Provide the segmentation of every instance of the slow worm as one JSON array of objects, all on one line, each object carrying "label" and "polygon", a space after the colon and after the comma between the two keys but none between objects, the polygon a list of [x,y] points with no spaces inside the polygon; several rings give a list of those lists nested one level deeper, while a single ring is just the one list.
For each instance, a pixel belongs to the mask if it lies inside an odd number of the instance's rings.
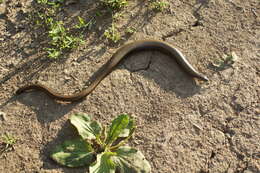
[{"label": "slow worm", "polygon": [[69,102],[77,101],[83,98],[92,92],[98,85],[121,61],[124,58],[130,53],[142,50],[158,50],[168,55],[178,63],[182,68],[186,72],[192,77],[194,77],[204,81],[208,81],[208,78],[194,69],[181,52],[169,44],[165,42],[156,40],[138,40],[140,41],[135,41],[127,44],[123,46],[116,51],[111,58],[103,67],[103,68],[99,74],[89,86],[85,89],[78,93],[70,95],[66,95],[60,94],[49,88],[43,85],[39,84],[33,84],[22,87],[17,90],[15,94],[19,94],[25,91],[31,90],[33,89],[40,90],[44,92],[55,99],[65,101],[71,101]]}]

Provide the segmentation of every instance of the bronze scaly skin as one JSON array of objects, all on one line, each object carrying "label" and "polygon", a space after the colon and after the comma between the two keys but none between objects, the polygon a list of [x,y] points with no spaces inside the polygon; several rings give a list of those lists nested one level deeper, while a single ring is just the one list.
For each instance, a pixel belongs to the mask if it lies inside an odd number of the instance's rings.
[{"label": "bronze scaly skin", "polygon": [[100,73],[90,85],[89,87],[76,94],[68,95],[59,94],[52,89],[40,84],[36,84],[28,85],[20,88],[16,91],[16,95],[26,91],[34,89],[43,91],[50,96],[57,100],[66,101],[72,102],[77,101],[82,99],[92,92],[98,85],[121,61],[124,58],[130,53],[137,51],[146,50],[157,50],[164,53],[168,55],[180,65],[184,71],[188,73],[192,77],[194,77],[204,81],[208,81],[208,78],[195,70],[180,51],[173,47],[169,44],[165,42],[157,40],[141,40],[135,41],[124,45],[116,51],[108,62],[104,66]]}]

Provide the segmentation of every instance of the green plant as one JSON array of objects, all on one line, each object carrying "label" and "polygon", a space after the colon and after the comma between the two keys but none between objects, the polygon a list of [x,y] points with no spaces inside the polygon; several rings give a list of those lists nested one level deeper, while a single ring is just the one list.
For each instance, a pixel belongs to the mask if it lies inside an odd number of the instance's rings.
[{"label": "green plant", "polygon": [[0,144],[0,154],[4,153],[5,152],[13,150],[13,146],[16,142],[17,141],[15,137],[11,135],[7,134],[3,134],[5,135],[2,135],[2,138]]},{"label": "green plant", "polygon": [[45,27],[47,31],[49,39],[48,44],[49,46],[45,49],[49,58],[53,58],[54,59],[60,57],[63,53],[64,51],[73,49],[83,42],[82,36],[74,36],[70,34],[69,29],[66,29],[62,21],[57,21],[48,13],[46,14],[41,12],[37,12],[36,15],[35,22],[36,26]]},{"label": "green plant", "polygon": [[4,1],[5,0],[0,0],[0,4],[2,4]]},{"label": "green plant", "polygon": [[161,11],[160,12],[165,10],[165,9],[169,7],[169,3],[164,1],[156,0],[152,0],[150,3],[151,8],[157,11]]},{"label": "green plant", "polygon": [[78,16],[78,21],[79,23],[74,27],[78,29],[87,28],[89,31],[95,23],[95,21],[93,17],[89,22],[87,22],[82,18],[83,17]]},{"label": "green plant", "polygon": [[116,171],[122,173],[147,173],[151,171],[151,168],[148,161],[144,157],[142,153],[136,149],[125,145],[129,138],[132,136],[135,129],[134,121],[127,115],[120,115],[112,121],[112,123],[107,130],[106,126],[101,126],[97,121],[93,121],[90,117],[84,114],[75,114],[70,117],[70,121],[76,128],[80,136],[80,138],[68,141],[66,141],[62,144],[58,146],[51,155],[52,159],[61,164],[70,167],[89,166],[89,173],[115,173]]},{"label": "green plant", "polygon": [[[76,34],[71,34],[71,32],[70,28],[66,28],[63,22],[56,19],[58,17],[56,17],[58,13],[61,8],[59,7],[63,4],[64,0],[37,0],[36,3],[36,7],[37,7],[30,16],[30,17],[34,22],[34,26],[44,28],[45,30],[44,34],[48,34],[49,42],[48,40],[48,45],[45,49],[49,58],[53,58],[54,59],[59,57],[66,51],[68,51],[76,47],[80,44],[83,43],[83,35],[76,32]],[[78,27],[91,27],[92,21],[88,22],[90,23],[85,23],[85,21],[81,18],[79,18],[79,22]]]},{"label": "green plant", "polygon": [[127,0],[101,0],[102,3],[109,8],[113,10],[118,10],[127,5]]},{"label": "green plant", "polygon": [[113,41],[114,43],[118,42],[121,38],[121,36],[119,32],[116,28],[114,24],[112,23],[111,27],[109,27],[109,28],[105,30],[104,35],[107,39]]},{"label": "green plant", "polygon": [[231,52],[231,54],[227,55],[226,54],[223,56],[221,60],[219,60],[214,63],[213,62],[213,66],[219,69],[224,69],[229,66],[230,66],[235,63],[238,59],[238,56],[234,53],[236,52]]},{"label": "green plant", "polygon": [[130,34],[134,34],[132,33],[136,32],[136,29],[132,27],[130,27],[126,29],[126,33]]},{"label": "green plant", "polygon": [[53,47],[46,49],[48,54],[48,57],[52,58],[56,58],[60,56],[65,50],[68,50],[76,47],[79,43],[83,43],[83,40],[79,37],[75,37],[69,34],[68,30],[64,27],[64,25],[62,21],[56,21],[50,20],[53,18],[48,18],[50,19],[46,22],[50,25],[48,34],[50,39],[50,40],[49,44]]},{"label": "green plant", "polygon": [[65,1],[63,0],[37,0],[36,2],[39,4],[45,5],[56,6],[63,3]]},{"label": "green plant", "polygon": [[113,21],[114,21],[118,20],[124,16],[124,14],[119,12],[115,13],[113,13],[112,16]]},{"label": "green plant", "polygon": [[48,0],[37,0],[36,2],[39,4],[48,4]]}]

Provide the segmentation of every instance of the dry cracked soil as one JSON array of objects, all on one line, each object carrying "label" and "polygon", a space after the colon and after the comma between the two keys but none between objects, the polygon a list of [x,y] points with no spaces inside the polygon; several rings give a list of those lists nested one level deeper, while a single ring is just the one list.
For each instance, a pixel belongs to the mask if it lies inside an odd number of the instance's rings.
[{"label": "dry cracked soil", "polygon": [[[168,0],[169,8],[162,12],[154,12],[145,0],[129,0],[128,6],[120,11],[121,15],[114,21],[123,38],[116,45],[108,41],[102,36],[105,29],[113,23],[110,15],[105,15],[96,19],[96,24],[84,34],[85,43],[72,51],[65,53],[59,60],[50,60],[46,55],[44,49],[48,40],[45,29],[32,27],[29,17],[34,3],[30,0],[4,0],[0,6],[0,135],[7,133],[12,135],[18,140],[10,150],[2,153],[0,157],[0,172],[52,173],[65,172],[88,172],[86,167],[74,169],[59,166],[48,157],[53,147],[69,137],[74,137],[75,133],[68,122],[69,115],[79,112],[84,112],[101,122],[107,124],[116,116],[123,113],[127,113],[133,116],[137,124],[137,130],[130,144],[142,151],[151,165],[153,173],[260,173],[260,52],[260,0]],[[201,82],[193,79],[186,75],[180,67],[166,55],[157,51],[141,51],[130,55],[107,77],[100,84],[94,91],[83,100],[72,104],[57,102],[42,92],[36,91],[15,95],[15,91],[20,87],[28,83],[38,82],[53,88],[58,92],[66,94],[80,91],[88,85],[88,81],[119,47],[128,42],[142,39],[156,39],[165,41],[180,49],[194,67],[209,77],[209,82]],[[107,10],[98,6],[95,0],[81,0],[75,3],[63,6],[59,18],[67,22],[74,25],[78,15],[87,19],[98,11]],[[233,52],[237,55],[237,60],[232,64],[227,65],[223,68],[215,67],[214,63]],[[129,28],[134,28],[135,32],[130,34],[125,32]]]}]

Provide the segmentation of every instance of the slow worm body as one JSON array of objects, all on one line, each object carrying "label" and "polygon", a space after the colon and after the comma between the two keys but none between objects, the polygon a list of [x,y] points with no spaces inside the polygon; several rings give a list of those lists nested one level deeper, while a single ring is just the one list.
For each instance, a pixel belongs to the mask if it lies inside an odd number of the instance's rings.
[{"label": "slow worm body", "polygon": [[182,68],[186,72],[192,77],[194,77],[204,81],[208,81],[208,78],[195,70],[180,51],[173,47],[169,44],[165,42],[156,40],[141,40],[135,41],[127,44],[118,49],[113,55],[109,61],[105,64],[103,68],[99,74],[89,86],[85,89],[78,93],[70,95],[66,95],[60,94],[49,88],[40,84],[33,84],[22,87],[17,90],[16,94],[19,94],[25,91],[31,90],[33,89],[40,90],[44,92],[55,99],[65,101],[71,101],[69,102],[77,101],[83,98],[92,92],[97,86],[121,61],[125,57],[130,53],[137,51],[146,50],[158,50],[168,55],[178,63]]}]

